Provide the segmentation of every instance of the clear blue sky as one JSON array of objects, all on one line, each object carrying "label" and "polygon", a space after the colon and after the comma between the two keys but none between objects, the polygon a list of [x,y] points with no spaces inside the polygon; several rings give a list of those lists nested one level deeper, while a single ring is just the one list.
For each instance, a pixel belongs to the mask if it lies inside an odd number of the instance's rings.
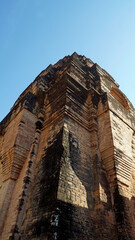
[{"label": "clear blue sky", "polygon": [[103,68],[109,72],[120,85],[120,88],[127,96],[135,106],[135,18],[135,0],[11,0],[0,0],[0,88],[0,121],[4,118],[16,100],[24,89],[34,80],[37,75],[50,64],[53,64],[66,55],[70,55],[75,51],[79,54],[84,55],[100,65]]}]

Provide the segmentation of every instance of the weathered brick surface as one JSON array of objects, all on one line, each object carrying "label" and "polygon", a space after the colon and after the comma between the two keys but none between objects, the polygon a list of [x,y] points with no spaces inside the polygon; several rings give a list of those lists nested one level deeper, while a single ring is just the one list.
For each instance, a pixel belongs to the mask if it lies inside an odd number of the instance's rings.
[{"label": "weathered brick surface", "polygon": [[7,116],[0,124],[0,229],[1,240],[21,239],[24,240],[30,239],[35,240],[70,239],[113,240],[135,240],[135,217],[134,213],[135,199],[135,191],[134,187],[135,181],[135,112],[132,105],[123,93],[119,90],[119,86],[109,74],[89,59],[75,53],[71,56],[66,57],[53,66],[51,65],[45,70],[39,74],[35,80],[20,96]]}]

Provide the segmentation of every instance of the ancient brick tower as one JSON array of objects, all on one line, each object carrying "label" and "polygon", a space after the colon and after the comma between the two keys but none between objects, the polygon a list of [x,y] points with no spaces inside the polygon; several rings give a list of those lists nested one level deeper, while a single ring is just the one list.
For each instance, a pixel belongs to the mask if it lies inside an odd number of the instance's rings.
[{"label": "ancient brick tower", "polygon": [[107,72],[87,58],[75,53],[71,56],[66,57],[53,66],[51,65],[39,75],[31,85],[23,92],[15,103],[10,112],[0,124],[0,235],[2,240],[73,240],[135,240],[135,234],[135,136],[134,132],[135,128],[135,112],[132,105],[123,93],[119,90],[119,86]]}]

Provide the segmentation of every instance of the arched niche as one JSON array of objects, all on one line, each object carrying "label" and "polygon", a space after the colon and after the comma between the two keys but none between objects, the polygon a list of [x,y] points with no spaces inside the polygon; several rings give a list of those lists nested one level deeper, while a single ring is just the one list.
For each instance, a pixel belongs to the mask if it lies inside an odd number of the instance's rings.
[{"label": "arched niche", "polygon": [[128,110],[129,112],[129,108],[128,103],[126,99],[120,90],[113,87],[112,86],[110,93],[120,104],[124,106],[124,108]]}]

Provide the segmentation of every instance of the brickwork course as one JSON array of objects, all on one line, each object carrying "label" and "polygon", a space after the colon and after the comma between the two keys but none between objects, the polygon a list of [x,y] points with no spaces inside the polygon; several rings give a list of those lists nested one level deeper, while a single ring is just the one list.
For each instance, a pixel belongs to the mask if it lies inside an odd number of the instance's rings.
[{"label": "brickwork course", "polygon": [[5,240],[107,240],[135,240],[135,195],[135,111],[133,106],[124,94],[120,91],[119,86],[112,77],[106,71],[86,57],[74,53],[59,61],[54,65],[50,65],[43,71],[36,78],[20,96],[13,106],[9,113],[0,124],[0,239]]}]

